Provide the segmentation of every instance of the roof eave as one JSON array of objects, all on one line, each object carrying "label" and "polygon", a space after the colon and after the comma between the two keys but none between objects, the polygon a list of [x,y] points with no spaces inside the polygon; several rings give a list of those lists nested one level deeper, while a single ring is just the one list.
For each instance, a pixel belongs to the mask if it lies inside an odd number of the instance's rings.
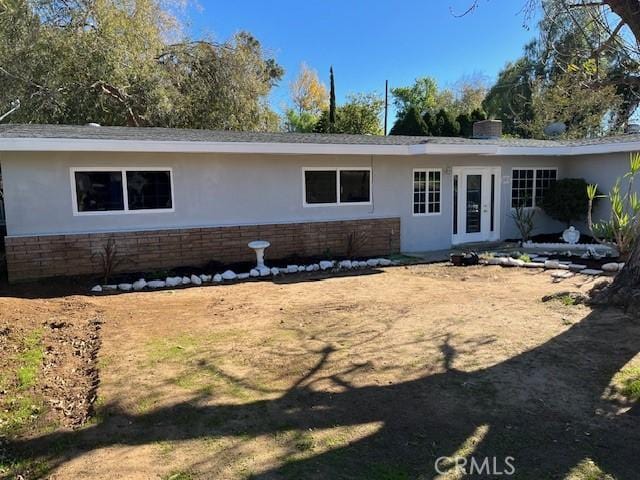
[{"label": "roof eave", "polygon": [[204,153],[272,154],[287,155],[303,154],[312,155],[390,155],[405,156],[428,155],[463,155],[468,154],[494,156],[521,156],[525,155],[544,156],[567,156],[623,152],[640,151],[640,142],[622,142],[574,146],[504,146],[493,144],[452,144],[429,143],[409,145],[337,144],[260,142],[220,142],[132,140],[96,139],[28,138],[6,138],[0,140],[0,151],[32,151],[127,152]]}]

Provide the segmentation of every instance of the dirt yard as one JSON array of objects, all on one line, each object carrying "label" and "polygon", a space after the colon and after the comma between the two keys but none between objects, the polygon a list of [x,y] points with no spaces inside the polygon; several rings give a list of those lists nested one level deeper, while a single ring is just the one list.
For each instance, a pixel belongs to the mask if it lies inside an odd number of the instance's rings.
[{"label": "dirt yard", "polygon": [[[628,373],[640,371],[640,322],[615,311],[593,311],[565,296],[544,303],[541,297],[565,291],[584,292],[594,285],[576,278],[553,284],[547,272],[495,267],[456,268],[438,264],[384,269],[367,274],[332,278],[310,273],[268,281],[96,297],[32,292],[26,286],[0,294],[0,342],[2,357],[0,432],[5,434],[0,475],[62,479],[142,478],[147,479],[370,479],[377,480],[469,478],[454,467],[454,457],[492,461],[494,477],[509,468],[504,459],[511,457],[517,479],[623,480],[639,478],[640,419]],[[440,457],[452,457],[438,463],[443,474],[438,477],[433,463]]]}]

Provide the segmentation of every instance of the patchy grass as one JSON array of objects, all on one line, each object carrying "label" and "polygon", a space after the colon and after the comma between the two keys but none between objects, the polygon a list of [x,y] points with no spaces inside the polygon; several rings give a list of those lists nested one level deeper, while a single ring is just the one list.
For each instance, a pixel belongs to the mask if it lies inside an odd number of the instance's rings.
[{"label": "patchy grass", "polygon": [[43,332],[38,329],[29,333],[21,340],[20,351],[15,357],[13,363],[16,369],[12,377],[5,371],[0,380],[0,390],[6,393],[0,398],[0,435],[11,436],[17,435],[26,427],[34,422],[43,411],[43,402],[40,397],[29,390],[38,383],[38,378],[44,355],[42,340]]},{"label": "patchy grass", "polygon": [[180,361],[188,358],[195,353],[199,344],[199,339],[194,336],[185,334],[174,338],[165,338],[152,340],[147,344],[148,358],[151,363],[155,363],[175,361]]},{"label": "patchy grass", "polygon": [[18,362],[20,366],[17,371],[18,386],[22,391],[36,385],[38,372],[41,366],[44,355],[42,343],[42,338],[43,334],[41,330],[33,330],[23,341],[23,346],[24,350],[18,355]]},{"label": "patchy grass", "polygon": [[614,477],[604,472],[590,459],[585,459],[572,469],[565,480],[615,480]]},{"label": "patchy grass", "polygon": [[630,400],[634,402],[640,400],[640,366],[635,366],[624,369],[616,375],[615,381],[620,385],[620,393],[622,394]]}]

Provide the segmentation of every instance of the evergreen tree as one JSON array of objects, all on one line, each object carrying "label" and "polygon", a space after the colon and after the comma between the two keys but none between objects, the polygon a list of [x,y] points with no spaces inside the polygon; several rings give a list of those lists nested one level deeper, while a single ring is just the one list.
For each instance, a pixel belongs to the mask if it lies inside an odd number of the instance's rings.
[{"label": "evergreen tree", "polygon": [[411,135],[422,136],[427,135],[427,126],[422,118],[414,107],[409,107],[405,114],[397,119],[389,134],[392,135]]},{"label": "evergreen tree", "polygon": [[330,91],[329,114],[329,130],[331,133],[334,129],[336,121],[336,104],[335,89],[334,74],[332,66],[330,68]]}]

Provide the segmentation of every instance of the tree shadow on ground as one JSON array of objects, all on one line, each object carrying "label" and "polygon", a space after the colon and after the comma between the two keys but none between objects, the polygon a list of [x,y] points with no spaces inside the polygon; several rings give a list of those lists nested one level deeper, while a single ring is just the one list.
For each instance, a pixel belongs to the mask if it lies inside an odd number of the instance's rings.
[{"label": "tree shadow on ground", "polygon": [[[640,322],[614,310],[592,312],[580,322],[543,344],[490,367],[468,373],[453,369],[456,351],[449,338],[443,339],[444,372],[389,385],[354,386],[341,374],[323,376],[341,388],[339,392],[314,389],[314,381],[333,352],[329,347],[320,351],[316,367],[277,398],[244,404],[202,405],[204,397],[137,415],[123,411],[116,405],[106,406],[107,415],[103,421],[80,431],[54,433],[11,442],[8,447],[21,459],[48,459],[53,467],[95,449],[115,445],[142,445],[160,441],[183,440],[221,436],[254,436],[289,431],[303,431],[375,423],[381,425],[377,431],[355,442],[299,460],[289,461],[253,476],[260,479],[297,478],[435,478],[434,463],[438,457],[461,455],[480,460],[496,457],[497,470],[505,468],[504,457],[512,457],[518,479],[542,479],[563,478],[585,459],[591,459],[604,471],[620,480],[637,478],[639,469],[640,423],[636,408],[621,414],[613,401],[603,396],[612,378],[640,349]],[[193,469],[206,469],[207,458]],[[472,478],[472,474],[460,474],[457,478]],[[497,474],[482,478],[501,478]]]}]

